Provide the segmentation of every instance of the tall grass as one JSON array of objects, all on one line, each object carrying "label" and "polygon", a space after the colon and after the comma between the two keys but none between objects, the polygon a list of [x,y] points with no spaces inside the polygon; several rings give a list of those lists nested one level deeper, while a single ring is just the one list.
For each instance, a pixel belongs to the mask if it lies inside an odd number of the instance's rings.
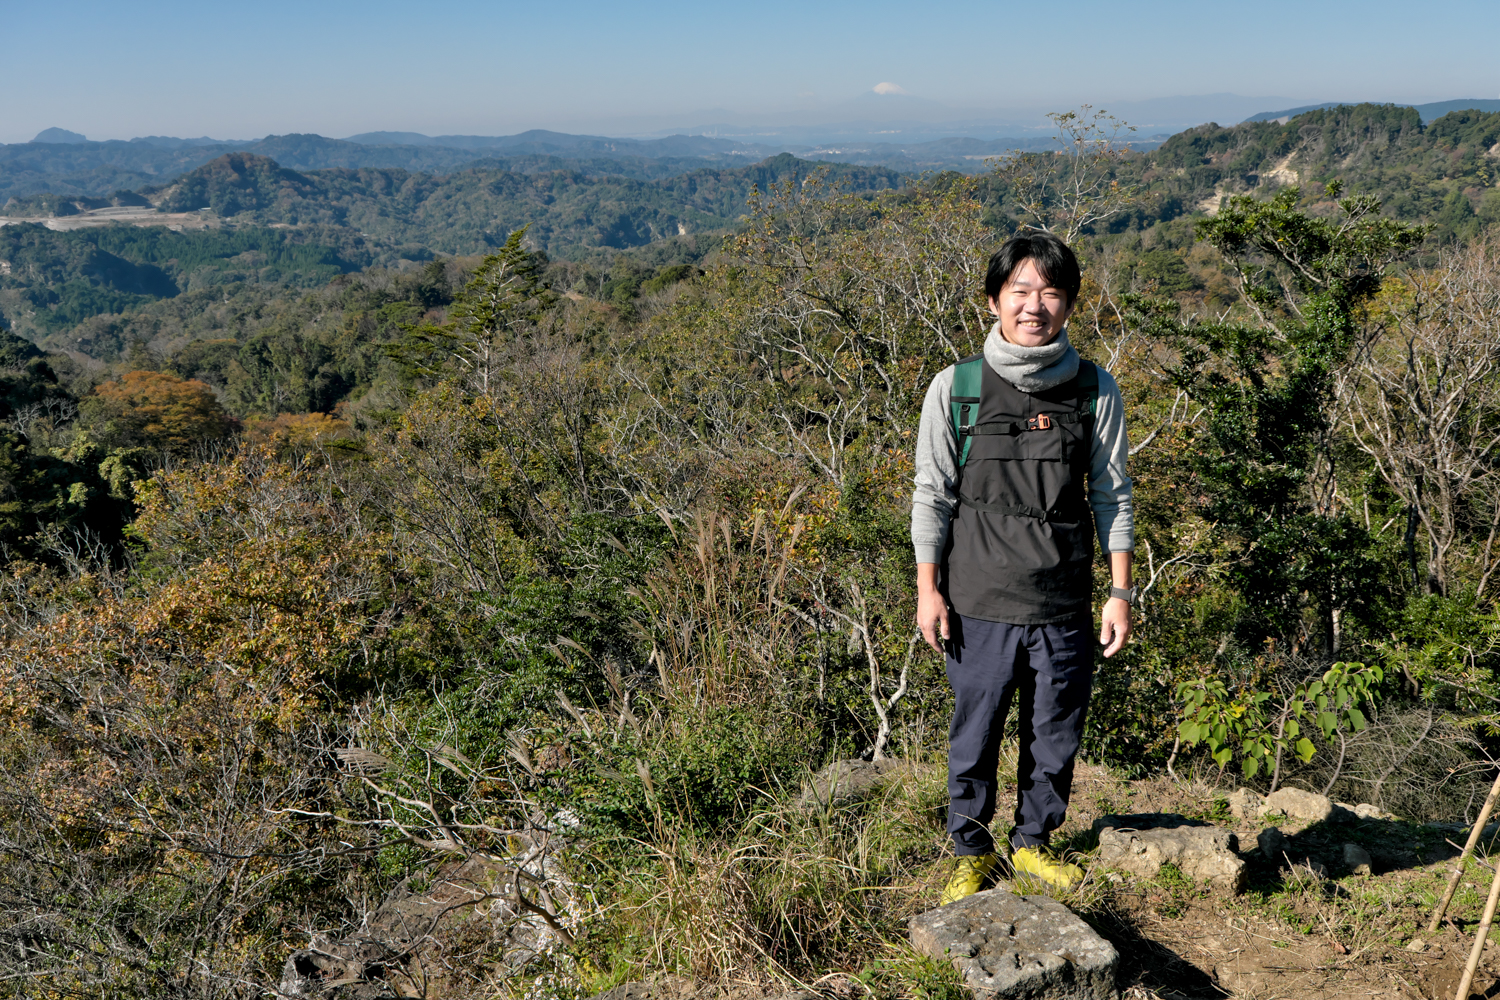
[{"label": "tall grass", "polygon": [[794,789],[784,789],[731,833],[704,837],[680,825],[658,824],[662,838],[649,844],[650,864],[619,867],[609,873],[616,901],[594,941],[608,951],[612,962],[638,972],[664,970],[711,981],[773,979],[791,983],[832,970],[858,971],[905,937],[905,918],[934,904],[945,874],[946,838],[941,828],[939,807],[946,801],[945,776],[939,763],[906,764],[871,800],[847,804],[799,806]]},{"label": "tall grass", "polygon": [[636,623],[643,639],[650,643],[665,705],[676,712],[716,705],[763,703],[805,624],[788,603],[784,590],[800,526],[783,541],[757,515],[748,536],[726,516],[708,510],[691,523],[689,541],[680,555],[669,559],[638,594],[643,610]]}]

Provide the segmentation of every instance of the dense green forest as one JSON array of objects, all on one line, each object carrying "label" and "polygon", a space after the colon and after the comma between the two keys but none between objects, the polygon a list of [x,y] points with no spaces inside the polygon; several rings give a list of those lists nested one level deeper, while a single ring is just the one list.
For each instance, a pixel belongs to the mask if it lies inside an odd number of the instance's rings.
[{"label": "dense green forest", "polygon": [[[194,234],[118,227],[70,232],[4,226],[9,300],[87,284],[113,312],[34,322],[39,342],[0,332],[0,547],[5,563],[0,643],[0,995],[159,997],[246,997],[304,989],[354,939],[372,989],[432,995],[577,998],[652,972],[787,984],[843,974],[885,998],[956,996],[937,970],[892,959],[906,916],[933,903],[943,878],[942,781],[909,784],[875,805],[806,810],[796,795],[808,772],[840,758],[941,760],[950,705],[941,663],[913,635],[914,569],[908,537],[912,438],[927,383],[984,337],[987,255],[1019,224],[1051,227],[1078,245],[1088,273],[1069,335],[1121,382],[1135,453],[1140,621],[1133,642],[1098,675],[1084,753],[1123,775],[1193,774],[1200,795],[1293,782],[1414,821],[1466,819],[1482,795],[1500,688],[1500,548],[1500,253],[1489,217],[1494,116],[1445,116],[1424,129],[1401,110],[1363,107],[1181,135],[1149,155],[1114,148],[1073,118],[1080,155],[1013,157],[981,177],[808,169],[795,161],[593,187],[575,174],[300,172],[237,153],[154,193],[248,223]],[[458,871],[480,889],[453,908],[476,919],[415,941],[376,913]],[[1321,683],[1357,686],[1362,700],[1288,730],[1295,700]],[[411,233],[446,234],[448,253],[392,257]],[[642,246],[597,242],[631,211]],[[1105,920],[1109,889],[1076,905]],[[703,218],[705,233],[678,234],[666,221]]]},{"label": "dense green forest", "polygon": [[[503,242],[510,232],[526,224],[531,241],[551,254],[598,246],[635,247],[667,236],[726,229],[741,215],[750,189],[811,171],[812,167],[785,153],[755,166],[724,170],[702,170],[651,182],[559,172],[524,175],[508,171],[468,170],[438,177],[397,170],[320,171],[303,174],[286,170],[270,159],[232,153],[185,176],[152,196],[165,211],[194,211],[202,208],[260,224],[341,224],[390,242],[417,243],[444,253],[471,253]],[[837,177],[855,189],[876,190],[900,186],[900,176],[880,168],[835,167]]]},{"label": "dense green forest", "polygon": [[71,232],[54,232],[38,224],[14,224],[0,228],[0,258],[9,266],[0,277],[0,313],[13,331],[52,347],[74,349],[108,360],[113,355],[107,350],[100,353],[76,335],[79,325],[92,318],[133,313],[143,306],[193,291],[230,286],[238,293],[246,286],[271,286],[279,292],[322,285],[336,275],[362,270],[378,262],[399,260],[403,251],[423,260],[432,256],[420,247],[400,248],[380,246],[343,227],[307,227],[293,230],[258,227],[180,233],[163,227],[114,226]]},{"label": "dense green forest", "polygon": [[[77,351],[111,361],[135,341],[171,340],[159,316],[200,316],[203,309],[164,301],[202,290],[193,302],[247,300],[291,302],[301,289],[374,265],[405,267],[441,254],[478,253],[524,225],[533,244],[585,262],[576,279],[579,289],[609,300],[633,274],[645,272],[636,285],[653,277],[650,265],[612,264],[609,250],[641,247],[640,260],[677,265],[697,261],[718,242],[696,234],[718,234],[736,225],[751,190],[817,169],[787,155],[735,170],[702,170],[654,182],[588,177],[568,170],[530,175],[504,170],[472,170],[442,177],[373,170],[300,174],[249,154],[230,154],[153,193],[165,211],[208,209],[235,222],[233,227],[182,232],[121,224],[60,233],[22,222],[0,227],[0,315],[11,329],[51,348]],[[838,166],[837,181],[855,191],[898,187],[900,176],[884,170]]]}]

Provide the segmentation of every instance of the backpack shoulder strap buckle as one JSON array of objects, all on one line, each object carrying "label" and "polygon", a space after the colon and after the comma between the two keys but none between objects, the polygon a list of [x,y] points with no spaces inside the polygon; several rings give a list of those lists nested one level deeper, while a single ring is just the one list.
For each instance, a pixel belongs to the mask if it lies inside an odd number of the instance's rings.
[{"label": "backpack shoulder strap buckle", "polygon": [[1028,419],[1026,423],[1027,429],[1033,431],[1051,429],[1054,425],[1053,421],[1050,415],[1046,413],[1042,413]]},{"label": "backpack shoulder strap buckle", "polygon": [[981,353],[960,360],[955,366],[951,400],[951,425],[958,443],[957,466],[961,470],[966,463],[972,443],[973,418],[977,417],[981,398],[982,376],[984,361]]}]

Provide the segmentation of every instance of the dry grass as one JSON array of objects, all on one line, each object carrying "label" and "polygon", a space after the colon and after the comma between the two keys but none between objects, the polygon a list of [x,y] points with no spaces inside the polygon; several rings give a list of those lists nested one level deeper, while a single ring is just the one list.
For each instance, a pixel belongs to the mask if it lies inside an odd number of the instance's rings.
[{"label": "dry grass", "polygon": [[639,970],[666,970],[710,981],[755,980],[792,984],[834,971],[856,973],[891,946],[904,947],[906,917],[934,903],[946,875],[947,839],[939,822],[946,792],[941,766],[916,764],[901,770],[872,800],[799,809],[792,793],[777,797],[770,806],[751,816],[734,836],[716,839],[698,838],[677,830],[651,846],[649,865],[614,872],[616,903],[610,916],[615,947],[614,960]]}]

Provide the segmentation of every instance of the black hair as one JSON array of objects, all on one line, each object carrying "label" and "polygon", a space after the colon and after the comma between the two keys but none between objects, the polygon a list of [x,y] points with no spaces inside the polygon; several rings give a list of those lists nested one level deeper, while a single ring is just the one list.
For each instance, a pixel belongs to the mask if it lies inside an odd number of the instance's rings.
[{"label": "black hair", "polygon": [[992,299],[998,296],[1016,268],[1028,259],[1032,260],[1039,274],[1049,285],[1065,292],[1070,306],[1074,303],[1081,289],[1081,269],[1075,254],[1064,242],[1051,234],[1043,232],[1025,232],[1009,238],[990,258],[985,284],[986,297]]}]

